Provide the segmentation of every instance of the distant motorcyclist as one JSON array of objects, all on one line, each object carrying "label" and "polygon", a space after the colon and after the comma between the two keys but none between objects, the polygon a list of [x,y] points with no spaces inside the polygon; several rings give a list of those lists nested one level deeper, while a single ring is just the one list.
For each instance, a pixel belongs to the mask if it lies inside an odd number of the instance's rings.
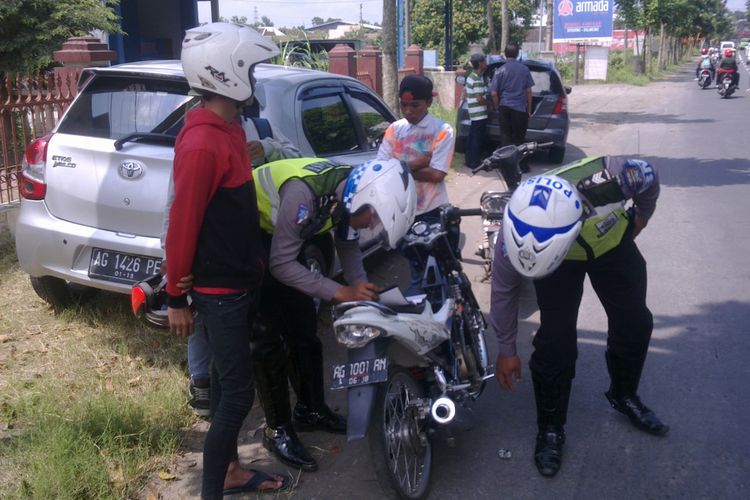
[{"label": "distant motorcyclist", "polygon": [[728,48],[724,50],[724,57],[722,58],[716,71],[716,82],[717,88],[720,84],[724,73],[728,73],[733,71],[732,76],[732,82],[734,86],[739,86],[739,74],[737,62],[732,49]]},{"label": "distant motorcyclist", "polygon": [[699,61],[695,71],[695,79],[698,80],[700,72],[704,69],[708,69],[710,73],[712,82],[715,78],[715,67],[710,57],[708,48],[701,48],[701,58]]}]

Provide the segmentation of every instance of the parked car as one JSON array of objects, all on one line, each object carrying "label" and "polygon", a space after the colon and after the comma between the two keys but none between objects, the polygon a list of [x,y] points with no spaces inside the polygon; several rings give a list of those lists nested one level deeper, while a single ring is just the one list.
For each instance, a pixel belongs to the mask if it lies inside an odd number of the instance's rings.
[{"label": "parked car", "polygon": [[[554,142],[554,146],[549,151],[550,162],[561,163],[564,158],[569,128],[569,117],[567,109],[567,96],[571,91],[571,87],[563,85],[561,77],[554,64],[544,61],[523,59],[520,61],[529,68],[534,81],[532,101],[533,113],[529,121],[526,137],[526,141],[547,142]],[[455,148],[457,152],[464,152],[466,138],[468,134],[470,123],[465,95],[461,99],[457,115]],[[485,146],[494,148],[500,144],[500,133],[499,112],[490,109],[485,135]],[[488,88],[494,74],[505,62],[505,59],[489,63],[483,76]],[[458,82],[463,84],[465,80],[460,76]]]},{"label": "parked car", "polygon": [[[173,146],[187,110],[199,103],[199,98],[187,95],[189,89],[179,61],[151,61],[85,70],[80,79],[80,91],[51,134],[33,141],[27,148],[20,183],[22,198],[16,232],[16,245],[20,267],[30,275],[35,293],[56,307],[65,307],[93,288],[129,294],[131,285],[159,271],[163,254],[159,239],[174,151]],[[323,157],[354,165],[374,158],[385,130],[396,117],[379,96],[354,78],[311,70],[264,64],[256,66],[257,93],[262,115],[298,146],[304,156]],[[337,266],[331,235],[322,235],[304,249],[309,265],[327,275]],[[377,242],[365,233],[361,241],[366,252]]]}]

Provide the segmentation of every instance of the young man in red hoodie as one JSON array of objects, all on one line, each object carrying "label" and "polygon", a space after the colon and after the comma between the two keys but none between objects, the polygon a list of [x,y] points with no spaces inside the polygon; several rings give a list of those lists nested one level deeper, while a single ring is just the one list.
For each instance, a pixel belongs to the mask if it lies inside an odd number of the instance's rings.
[{"label": "young man in red hoodie", "polygon": [[254,82],[252,74],[254,65],[279,53],[278,48],[249,27],[225,23],[212,23],[187,31],[182,46],[182,66],[191,89],[202,96],[203,105],[188,113],[185,125],[177,138],[173,171],[174,195],[166,241],[166,259],[169,264],[167,288],[170,329],[179,336],[186,337],[193,333],[194,319],[185,294],[178,287],[179,277],[193,275],[192,306],[203,319],[200,323],[213,351],[211,387],[213,417],[204,444],[202,499],[222,498],[224,494],[280,490],[286,487],[284,477],[241,467],[238,460],[237,440],[240,429],[253,404],[254,391],[248,320],[265,267],[265,257],[260,235],[256,193],[243,129],[238,121],[239,109],[253,96]]}]

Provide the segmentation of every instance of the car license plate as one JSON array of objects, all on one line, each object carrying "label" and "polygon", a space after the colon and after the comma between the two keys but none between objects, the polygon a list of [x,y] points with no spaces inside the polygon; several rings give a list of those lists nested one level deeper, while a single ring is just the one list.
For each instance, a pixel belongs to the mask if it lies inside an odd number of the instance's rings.
[{"label": "car license plate", "polygon": [[332,389],[341,389],[359,385],[363,385],[377,383],[387,381],[387,357],[383,357],[335,365],[332,368]]},{"label": "car license plate", "polygon": [[133,284],[141,281],[159,273],[162,260],[158,258],[121,253],[99,248],[93,248],[88,273],[90,277],[110,281],[129,284]]}]

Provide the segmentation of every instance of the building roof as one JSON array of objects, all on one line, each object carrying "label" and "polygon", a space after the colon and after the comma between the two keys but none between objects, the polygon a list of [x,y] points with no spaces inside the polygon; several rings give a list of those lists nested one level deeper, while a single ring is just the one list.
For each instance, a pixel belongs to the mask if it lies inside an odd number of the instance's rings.
[{"label": "building roof", "polygon": [[[334,21],[328,22],[307,28],[305,28],[305,31],[310,31],[327,30],[334,29],[342,25],[354,26],[360,26],[360,23],[351,21],[336,20]],[[361,26],[364,28],[373,30],[378,31],[382,30],[382,27],[374,25],[362,23]]]}]

